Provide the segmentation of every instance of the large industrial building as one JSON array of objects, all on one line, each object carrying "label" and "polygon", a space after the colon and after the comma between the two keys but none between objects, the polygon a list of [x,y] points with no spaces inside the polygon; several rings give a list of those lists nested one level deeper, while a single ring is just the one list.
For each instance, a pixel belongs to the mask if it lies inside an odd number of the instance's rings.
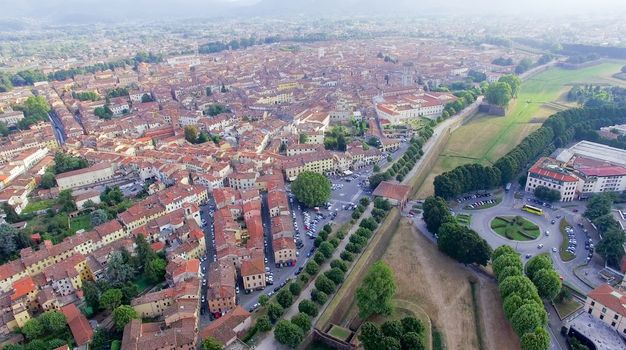
[{"label": "large industrial building", "polygon": [[567,149],[559,149],[550,157],[542,157],[529,169],[525,190],[529,192],[540,186],[559,191],[561,195],[561,201],[569,201],[587,198],[595,193],[606,192],[620,192],[626,190],[626,150],[611,147],[587,141],[582,141]]}]

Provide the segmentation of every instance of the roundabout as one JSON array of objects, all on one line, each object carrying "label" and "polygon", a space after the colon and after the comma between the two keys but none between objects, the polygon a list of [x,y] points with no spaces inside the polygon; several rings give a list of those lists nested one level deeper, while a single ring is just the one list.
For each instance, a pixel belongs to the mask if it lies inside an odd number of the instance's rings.
[{"label": "roundabout", "polygon": [[490,226],[493,231],[499,235],[514,241],[531,241],[537,239],[541,233],[539,227],[531,221],[518,215],[514,216],[498,216],[493,218],[490,223]]}]

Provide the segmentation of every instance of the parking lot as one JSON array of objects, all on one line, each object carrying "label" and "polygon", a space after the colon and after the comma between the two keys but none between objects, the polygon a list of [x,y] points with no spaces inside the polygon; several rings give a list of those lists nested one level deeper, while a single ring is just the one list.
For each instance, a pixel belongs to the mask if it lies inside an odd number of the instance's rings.
[{"label": "parking lot", "polygon": [[[355,171],[350,176],[340,175],[329,175],[328,177],[331,182],[331,197],[326,206],[320,206],[318,210],[305,208],[295,198],[290,189],[290,184],[285,185],[289,195],[292,216],[296,230],[294,238],[297,246],[297,261],[294,265],[277,267],[274,262],[271,240],[271,221],[267,205],[266,194],[262,194],[262,216],[265,238],[265,246],[266,268],[268,279],[266,288],[246,294],[243,288],[243,281],[239,277],[237,300],[238,304],[249,311],[258,307],[258,298],[261,294],[272,295],[287,284],[289,280],[297,276],[314,252],[314,240],[320,230],[329,222],[339,226],[351,220],[352,210],[362,196],[369,196],[372,192],[367,185],[366,181],[373,171],[373,164]],[[206,273],[209,263],[216,260],[212,217],[216,205],[210,197],[208,203],[201,207],[201,218],[207,246],[206,258],[201,258],[202,280],[201,294],[202,306],[201,324],[206,325],[211,321],[206,300]]]}]

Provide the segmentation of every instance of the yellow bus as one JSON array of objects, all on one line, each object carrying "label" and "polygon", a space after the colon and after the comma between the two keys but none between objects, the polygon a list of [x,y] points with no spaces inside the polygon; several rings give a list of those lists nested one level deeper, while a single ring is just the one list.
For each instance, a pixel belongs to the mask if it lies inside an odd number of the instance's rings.
[{"label": "yellow bus", "polygon": [[522,208],[522,210],[538,215],[543,215],[543,210],[540,208],[535,207],[530,205],[524,205]]}]

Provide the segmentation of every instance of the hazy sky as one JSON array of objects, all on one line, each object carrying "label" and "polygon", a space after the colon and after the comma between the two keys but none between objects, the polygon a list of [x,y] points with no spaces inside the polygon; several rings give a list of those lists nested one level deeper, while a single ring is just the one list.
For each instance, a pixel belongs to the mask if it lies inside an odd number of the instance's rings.
[{"label": "hazy sky", "polygon": [[390,13],[421,15],[444,12],[450,14],[460,15],[465,13],[502,14],[524,14],[531,13],[547,15],[601,13],[612,14],[626,12],[626,0],[446,0],[442,1],[424,0],[166,0],[4,0],[0,0],[0,18],[15,17],[32,17],[60,21],[64,20],[81,22],[100,18],[104,20],[114,19],[180,17],[239,16],[263,15],[267,16],[305,14],[320,16],[329,15],[360,15]]}]

